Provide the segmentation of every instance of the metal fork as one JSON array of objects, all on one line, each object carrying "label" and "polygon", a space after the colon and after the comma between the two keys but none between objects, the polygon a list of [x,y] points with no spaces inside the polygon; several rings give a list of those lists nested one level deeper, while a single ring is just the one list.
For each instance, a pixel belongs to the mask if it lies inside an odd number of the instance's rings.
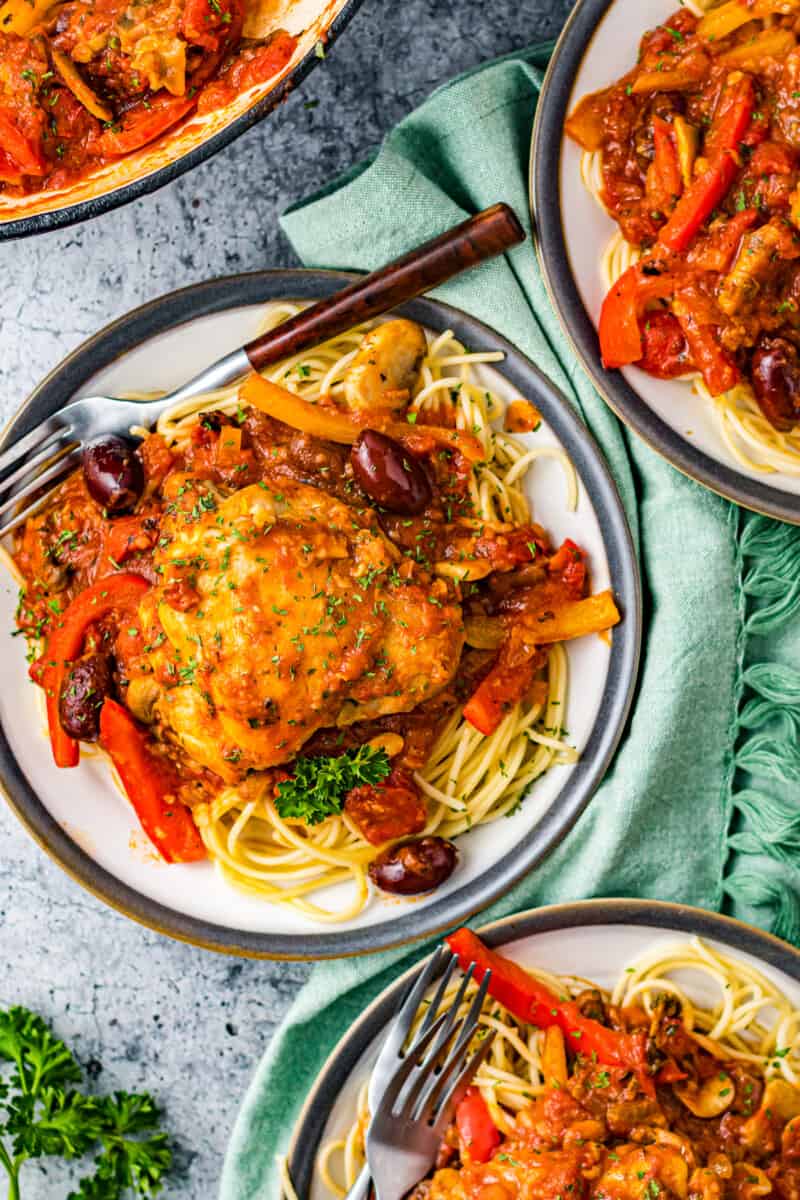
[{"label": "metal fork", "polygon": [[495,1031],[489,1032],[475,1052],[469,1050],[477,1027],[491,972],[487,972],[466,1016],[453,1022],[453,1009],[440,1015],[407,1056],[388,1084],[368,1129],[366,1141],[367,1161],[377,1200],[401,1200],[433,1168],[443,1138],[457,1106],[491,1047]]},{"label": "metal fork", "polygon": [[[435,951],[418,977],[404,994],[371,1073],[368,1085],[368,1106],[370,1113],[376,1112],[381,1099],[396,1070],[403,1062],[406,1054],[411,1053],[430,1029],[437,1015],[458,959],[443,945]],[[347,1196],[347,1200],[365,1200],[368,1194],[371,1176],[366,1163]],[[443,972],[436,992],[429,1002],[424,999],[427,991],[439,972]],[[457,996],[453,1011],[460,1004],[472,973],[468,972]],[[427,1006],[426,1011],[410,1042],[409,1038],[423,1006]]]},{"label": "metal fork", "polygon": [[379,316],[523,241],[526,236],[514,212],[506,204],[497,204],[296,315],[287,321],[213,363],[186,384],[158,400],[140,402],[99,395],[73,401],[0,454],[0,538],[41,506],[48,494],[41,490],[53,486],[81,462],[81,446],[110,435],[127,435],[133,425],[151,427],[163,413],[178,403],[230,385],[250,373],[337,335],[366,320]]}]

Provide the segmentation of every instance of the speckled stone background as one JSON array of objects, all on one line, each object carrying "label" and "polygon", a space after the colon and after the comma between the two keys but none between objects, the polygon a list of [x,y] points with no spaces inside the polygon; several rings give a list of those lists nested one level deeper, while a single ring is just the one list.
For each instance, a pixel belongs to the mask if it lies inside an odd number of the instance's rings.
[{"label": "speckled stone background", "polygon": [[[571,7],[570,0],[367,0],[327,59],[277,113],[211,160],[161,191],[85,225],[0,246],[0,417],[4,422],[33,385],[80,341],[129,309],[178,286],[224,274],[297,263],[277,224],[280,211],[364,156],[394,124],[450,76],[517,46],[556,35]],[[101,1089],[150,1088],[162,1103],[177,1147],[177,1165],[165,1194],[207,1200],[215,1194],[228,1134],[251,1071],[308,971],[303,965],[237,961],[185,946],[139,928],[94,900],[47,859],[4,807],[0,808],[0,1004],[23,1003],[43,1013],[74,1046]],[[34,1164],[27,1168],[22,1200],[61,1200],[68,1192],[67,1176],[52,1168],[47,1175]]]}]

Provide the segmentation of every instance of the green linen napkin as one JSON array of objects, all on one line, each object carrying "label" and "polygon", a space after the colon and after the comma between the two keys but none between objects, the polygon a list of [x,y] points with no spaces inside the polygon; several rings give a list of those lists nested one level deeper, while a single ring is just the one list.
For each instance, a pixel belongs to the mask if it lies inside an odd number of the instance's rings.
[{"label": "green linen napkin", "polygon": [[[800,944],[800,756],[796,747],[800,713],[800,639],[793,619],[800,608],[800,530],[741,511],[677,473],[620,425],[582,372],[547,299],[530,241],[502,259],[480,268],[433,293],[494,326],[534,360],[576,406],[599,442],[619,486],[639,553],[645,593],[645,639],[638,701],[612,768],[575,829],[549,859],[485,914],[487,920],[531,906],[593,896],[645,896],[728,910]],[[550,46],[540,46],[481,67],[442,88],[391,133],[376,156],[285,214],[282,225],[308,266],[372,269],[495,201],[505,200],[527,221],[527,171],[532,119]],[[331,1048],[372,997],[423,950],[419,947],[317,966],[259,1067],[240,1112],[227,1155],[221,1190],[222,1200],[254,1200],[277,1195],[274,1156],[286,1148],[296,1113]]]}]

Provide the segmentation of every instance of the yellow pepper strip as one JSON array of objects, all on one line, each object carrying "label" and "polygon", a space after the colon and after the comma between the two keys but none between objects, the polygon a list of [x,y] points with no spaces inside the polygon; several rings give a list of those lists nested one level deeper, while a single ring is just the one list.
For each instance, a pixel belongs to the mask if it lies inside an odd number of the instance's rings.
[{"label": "yellow pepper strip", "polygon": [[732,68],[749,69],[756,69],[768,58],[782,59],[795,48],[796,40],[791,31],[783,29],[771,29],[719,56],[719,61]]}]

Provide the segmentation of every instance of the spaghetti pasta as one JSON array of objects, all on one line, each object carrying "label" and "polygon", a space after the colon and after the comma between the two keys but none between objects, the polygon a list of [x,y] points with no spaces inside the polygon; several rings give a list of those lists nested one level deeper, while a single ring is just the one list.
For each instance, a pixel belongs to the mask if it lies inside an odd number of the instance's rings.
[{"label": "spaghetti pasta", "polygon": [[[757,968],[693,936],[687,942],[661,943],[634,959],[621,973],[610,994],[604,994],[604,1001],[622,1009],[638,1005],[651,1017],[666,994],[679,1001],[684,1028],[700,1046],[722,1062],[739,1061],[758,1072],[765,1080],[780,1079],[795,1088],[800,1088],[800,1008]],[[489,997],[485,1002],[476,1040],[492,1029],[495,1038],[486,1061],[480,1066],[475,1081],[496,1129],[506,1138],[515,1135],[519,1114],[545,1093],[548,1086],[543,1058],[544,1032],[524,1023]],[[364,1162],[363,1140],[369,1119],[366,1084],[359,1091],[355,1120],[343,1135],[324,1143],[317,1159],[317,1173],[327,1192],[342,1198],[355,1180]],[[595,985],[577,976],[559,977],[537,968],[530,973],[555,995],[574,997]],[[478,985],[470,983],[459,1011],[465,1013]],[[442,1007],[453,1001],[459,983],[455,980],[448,989]]]}]

